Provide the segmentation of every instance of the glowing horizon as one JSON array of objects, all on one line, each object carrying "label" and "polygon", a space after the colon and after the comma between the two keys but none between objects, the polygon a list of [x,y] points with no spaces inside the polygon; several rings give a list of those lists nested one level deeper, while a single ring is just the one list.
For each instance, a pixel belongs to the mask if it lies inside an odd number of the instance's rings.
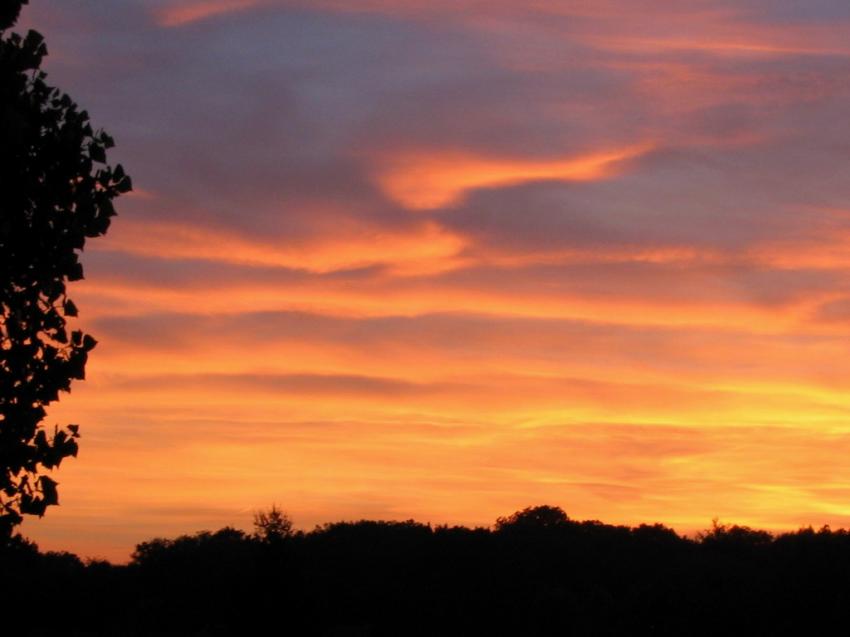
[{"label": "glowing horizon", "polygon": [[850,9],[836,0],[678,3],[633,1],[375,0],[354,3],[337,0],[120,0],[107,15],[91,0],[75,7],[27,6],[20,27],[40,30],[48,41],[47,80],[66,91],[118,142],[109,160],[124,163],[139,190],[117,202],[118,217],[107,235],[91,242],[82,258],[87,279],[71,286],[82,326],[98,339],[84,380],[50,409],[47,421],[81,424],[80,454],[57,470],[61,505],[21,529],[43,547],[124,561],[139,541],[231,525],[249,529],[252,512],[277,504],[302,528],[343,519],[378,518],[481,526],[532,504],[560,505],[572,518],[628,524],[662,522],[683,533],[708,528],[712,518],[773,530],[850,525],[850,167],[846,157]]}]

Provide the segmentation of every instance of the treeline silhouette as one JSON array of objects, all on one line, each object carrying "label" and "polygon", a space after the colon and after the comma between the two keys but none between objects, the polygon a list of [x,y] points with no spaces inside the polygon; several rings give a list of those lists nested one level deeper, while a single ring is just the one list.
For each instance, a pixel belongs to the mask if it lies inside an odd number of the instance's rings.
[{"label": "treeline silhouette", "polygon": [[630,527],[569,519],[559,507],[532,507],[498,520],[493,528],[435,527],[415,522],[360,521],[327,524],[308,532],[294,532],[288,518],[276,509],[256,517],[254,534],[231,528],[168,539],[155,539],[138,545],[128,566],[81,559],[65,551],[41,553],[34,544],[18,536],[0,552],[3,593],[0,632],[10,635],[313,635],[317,636],[560,635],[813,635],[825,630],[842,634],[850,632],[850,531],[825,528],[773,535],[746,527],[717,524],[694,538],[683,537],[661,524]]}]

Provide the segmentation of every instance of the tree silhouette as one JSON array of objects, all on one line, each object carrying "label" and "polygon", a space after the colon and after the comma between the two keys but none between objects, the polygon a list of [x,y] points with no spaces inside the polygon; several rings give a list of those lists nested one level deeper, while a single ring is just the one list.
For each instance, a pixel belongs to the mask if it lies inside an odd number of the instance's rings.
[{"label": "tree silhouette", "polygon": [[77,455],[78,426],[70,425],[47,432],[41,424],[47,405],[58,399],[59,391],[69,391],[72,379],[83,379],[87,355],[97,341],[78,330],[68,331],[67,318],[77,316],[77,309],[66,293],[66,282],[84,278],[78,257],[88,239],[105,233],[115,212],[111,202],[118,195],[131,190],[131,182],[121,166],[107,167],[105,152],[114,142],[104,131],[93,131],[87,114],[59,89],[48,86],[40,66],[47,50],[42,36],[33,30],[23,36],[6,32],[15,22],[25,0],[0,0],[0,539],[9,537],[24,514],[43,515],[47,506],[58,504],[57,483],[42,470],[57,467],[65,457]]},{"label": "tree silhouette", "polygon": [[274,505],[267,511],[260,511],[255,513],[253,522],[255,530],[254,537],[266,543],[273,543],[281,541],[293,535],[293,524],[288,515]]}]

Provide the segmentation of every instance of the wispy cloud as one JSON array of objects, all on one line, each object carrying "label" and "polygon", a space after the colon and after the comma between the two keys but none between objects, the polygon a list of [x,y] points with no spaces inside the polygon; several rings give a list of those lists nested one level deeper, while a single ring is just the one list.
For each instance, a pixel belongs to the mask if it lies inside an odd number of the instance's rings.
[{"label": "wispy cloud", "polygon": [[388,195],[402,205],[414,209],[430,209],[444,207],[455,203],[468,191],[480,188],[507,187],[529,182],[550,180],[571,181],[586,181],[603,179],[616,173],[621,163],[649,151],[653,146],[644,144],[619,149],[597,152],[571,158],[548,161],[477,156],[461,152],[443,151],[428,153],[394,153],[379,166],[378,182]]},{"label": "wispy cloud", "polygon": [[[441,227],[434,221],[425,221],[405,230],[367,226],[341,236],[317,236],[291,240],[284,237],[266,240],[241,236],[233,231],[206,226],[166,222],[148,223],[127,222],[118,227],[109,239],[99,248],[135,255],[165,259],[202,260],[242,265],[275,267],[319,273],[379,266],[387,267],[398,274],[419,274],[434,273],[455,268],[465,243],[463,238]],[[145,242],[136,241],[140,233],[147,237]]]}]

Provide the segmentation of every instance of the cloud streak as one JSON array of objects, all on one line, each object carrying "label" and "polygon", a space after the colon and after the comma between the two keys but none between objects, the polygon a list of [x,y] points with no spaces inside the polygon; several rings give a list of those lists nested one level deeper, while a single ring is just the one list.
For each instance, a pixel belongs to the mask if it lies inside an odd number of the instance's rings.
[{"label": "cloud streak", "polygon": [[460,153],[412,154],[396,153],[379,170],[378,181],[388,196],[410,209],[430,209],[446,207],[456,203],[469,190],[484,188],[496,188],[514,186],[529,182],[552,180],[563,181],[590,181],[603,179],[614,174],[621,163],[647,152],[651,148],[648,144],[615,150],[604,151],[570,159],[545,161],[519,160],[471,156]]},{"label": "cloud streak", "polygon": [[[448,231],[432,221],[425,221],[408,229],[399,231],[366,226],[358,235],[339,237],[312,237],[282,245],[276,241],[265,241],[238,236],[230,231],[196,225],[164,222],[143,224],[130,222],[117,229],[106,246],[110,250],[132,255],[165,259],[199,260],[240,265],[273,267],[321,273],[385,265],[398,273],[432,273],[453,268],[454,259],[463,251],[464,239]],[[141,233],[147,237],[144,243],[135,240]]]},{"label": "cloud streak", "polygon": [[162,26],[171,28],[183,26],[211,18],[249,10],[269,4],[267,0],[205,0],[190,2],[182,2],[178,4],[166,5],[158,10],[155,14],[158,23]]}]

